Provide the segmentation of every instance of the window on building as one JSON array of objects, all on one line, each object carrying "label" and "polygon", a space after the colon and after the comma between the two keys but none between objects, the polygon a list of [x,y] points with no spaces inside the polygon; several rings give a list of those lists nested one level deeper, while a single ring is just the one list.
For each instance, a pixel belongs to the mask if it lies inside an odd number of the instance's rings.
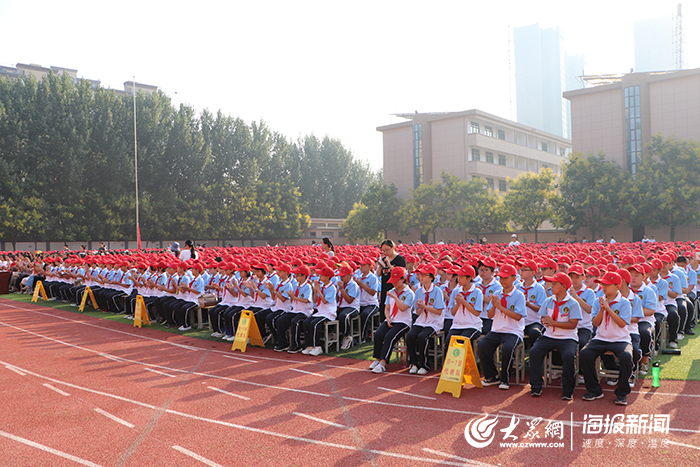
[{"label": "window on building", "polygon": [[561,147],[559,148],[560,156],[564,157],[565,155],[566,157],[566,148]]},{"label": "window on building", "polygon": [[489,188],[489,189],[493,190],[494,188],[494,179],[490,178],[486,178],[487,184]]},{"label": "window on building", "polygon": [[498,138],[498,139],[505,140],[506,140],[506,135],[504,130],[499,129],[497,130]]},{"label": "window on building", "polygon": [[321,233],[322,237],[334,238],[334,231],[322,231]]},{"label": "window on building", "polygon": [[485,159],[487,163],[494,163],[494,160],[493,153],[488,151],[486,152],[485,153]]},{"label": "window on building", "polygon": [[314,237],[316,237],[316,232],[311,231],[310,233],[309,231],[309,236]]},{"label": "window on building", "polygon": [[472,151],[472,161],[480,161],[480,150],[475,148],[472,148],[471,153]]},{"label": "window on building", "polygon": [[484,131],[484,133],[486,136],[493,137],[493,128],[489,126],[485,126]]},{"label": "window on building", "polygon": [[549,167],[545,164],[543,164],[542,167],[544,169]]},{"label": "window on building", "polygon": [[506,164],[506,155],[500,154],[498,156],[498,164],[501,165],[505,166]]},{"label": "window on building", "polygon": [[503,192],[507,191],[506,184],[506,180],[499,180],[499,191]]},{"label": "window on building", "polygon": [[423,139],[422,124],[415,124],[413,133],[414,151],[413,157],[414,161],[413,173],[414,177],[414,189],[418,188],[423,181]]},{"label": "window on building", "polygon": [[639,166],[642,162],[641,120],[641,105],[640,86],[632,86],[625,88],[624,93],[625,114],[626,136],[627,167],[631,174],[636,174]]},{"label": "window on building", "polygon": [[480,130],[479,127],[479,123],[471,121],[469,133],[474,133],[478,134]]},{"label": "window on building", "polygon": [[518,157],[517,160],[517,168],[521,170],[527,170],[527,159],[522,157]]},{"label": "window on building", "polygon": [[546,152],[547,150],[548,152],[548,146],[546,142],[541,142],[541,150]]}]

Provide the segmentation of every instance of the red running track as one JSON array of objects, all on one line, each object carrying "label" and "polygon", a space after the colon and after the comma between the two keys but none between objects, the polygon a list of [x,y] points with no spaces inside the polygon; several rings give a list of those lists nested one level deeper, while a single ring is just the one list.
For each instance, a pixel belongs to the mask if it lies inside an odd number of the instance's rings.
[{"label": "red running track", "polygon": [[[626,408],[613,405],[614,395],[608,390],[604,399],[584,403],[578,388],[573,402],[560,401],[560,388],[546,389],[539,400],[529,397],[529,386],[511,386],[511,390],[465,388],[460,399],[434,393],[438,378],[408,375],[399,365],[389,365],[389,372],[378,376],[366,370],[369,362],[335,357],[307,357],[251,347],[244,353],[230,351],[230,343],[210,342],[39,306],[0,299],[0,395],[3,409],[0,421],[0,465],[47,465],[156,466],[321,465],[526,465],[544,461],[554,465],[700,465],[700,383],[663,381],[662,387],[652,392],[648,382],[635,388]],[[583,434],[584,415],[643,415],[670,414],[670,432]],[[472,447],[465,438],[465,425],[486,413],[496,423],[492,442],[485,448]],[[510,421],[519,421],[511,433],[523,446],[500,446]],[[561,438],[547,432],[546,425],[561,421]],[[527,438],[530,426],[539,438]],[[544,442],[562,445],[535,447]]]}]

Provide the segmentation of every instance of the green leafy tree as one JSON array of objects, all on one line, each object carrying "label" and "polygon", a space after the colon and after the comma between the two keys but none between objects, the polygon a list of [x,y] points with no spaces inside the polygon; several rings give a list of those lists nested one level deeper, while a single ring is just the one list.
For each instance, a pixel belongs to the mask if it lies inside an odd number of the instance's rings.
[{"label": "green leafy tree", "polygon": [[446,184],[443,180],[444,194],[448,204],[452,206],[452,214],[449,226],[458,230],[462,230],[478,238],[481,231],[505,231],[507,221],[502,198],[492,190],[488,188],[486,181],[482,179],[475,179],[464,181],[453,177],[451,181]]},{"label": "green leafy tree", "polygon": [[628,192],[626,207],[631,225],[648,225],[652,227],[663,225],[670,227],[670,240],[675,241],[676,226],[697,224],[700,219],[700,186],[696,183],[700,176],[700,145],[693,141],[678,140],[673,138],[665,139],[656,135],[649,144],[649,156],[640,167]]},{"label": "green leafy tree", "polygon": [[607,228],[611,228],[619,224],[624,214],[622,197],[628,184],[629,178],[627,174],[617,163],[606,159],[602,153],[597,155],[589,154],[586,158],[577,152],[562,166],[562,174],[556,183],[561,196],[559,206],[555,206],[555,225],[565,228],[567,232],[576,233],[577,229],[584,228],[590,230],[593,240]]},{"label": "green leafy tree", "polygon": [[356,243],[367,242],[365,243],[375,244],[381,241],[382,237],[381,231],[374,228],[372,218],[373,214],[369,207],[361,202],[357,202],[354,206],[343,223],[343,231],[349,242]]},{"label": "green leafy tree", "polygon": [[446,205],[443,193],[442,183],[431,183],[423,184],[414,190],[411,197],[403,206],[400,211],[402,223],[402,232],[406,232],[408,229],[413,228],[417,229],[421,235],[432,235],[434,244],[436,230],[446,224],[448,219],[449,213],[446,209]]},{"label": "green leafy tree", "polygon": [[560,202],[555,189],[555,177],[551,169],[545,168],[537,174],[530,172],[523,173],[515,179],[510,181],[510,191],[505,195],[504,200],[505,209],[509,219],[524,230],[529,232],[534,230],[536,243],[538,239],[538,230],[544,221],[551,219],[554,213],[554,206],[558,206]]}]

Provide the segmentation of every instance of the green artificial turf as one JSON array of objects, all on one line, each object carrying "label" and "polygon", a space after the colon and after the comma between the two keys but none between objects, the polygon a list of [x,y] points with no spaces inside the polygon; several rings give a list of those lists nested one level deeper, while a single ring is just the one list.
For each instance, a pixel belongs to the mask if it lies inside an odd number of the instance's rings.
[{"label": "green artificial turf", "polygon": [[[666,355],[659,353],[655,359],[660,362],[660,379],[674,380],[700,381],[700,330],[698,326],[699,334],[695,336],[687,336],[677,344],[682,351],[682,355]],[[43,306],[96,317],[117,322],[132,323],[132,321],[124,319],[124,315],[116,315],[94,310],[91,304],[87,304],[83,313],[79,312],[77,307],[72,307],[68,304],[54,301],[43,302],[40,298],[36,304]],[[369,342],[338,352],[331,351],[328,355],[364,360],[372,360],[373,342]],[[172,333],[205,340],[221,342],[221,339],[211,337],[208,328],[201,330],[181,331],[171,328],[166,328],[156,323],[152,323],[150,328]],[[31,295],[9,294],[1,297],[27,303],[31,300]],[[652,378],[652,360],[650,360],[648,376],[639,378]],[[268,348],[272,348],[272,344],[268,343]]]}]

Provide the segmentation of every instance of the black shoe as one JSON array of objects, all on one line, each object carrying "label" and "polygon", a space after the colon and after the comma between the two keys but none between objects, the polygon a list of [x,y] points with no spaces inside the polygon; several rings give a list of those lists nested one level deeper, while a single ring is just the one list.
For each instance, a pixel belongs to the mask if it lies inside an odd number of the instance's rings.
[{"label": "black shoe", "polygon": [[568,395],[564,394],[563,396],[562,394],[562,400],[567,401],[571,401],[573,399],[572,395]]},{"label": "black shoe", "polygon": [[498,376],[494,376],[494,377],[487,379],[482,380],[482,385],[486,387],[487,386],[499,385],[501,382],[499,377]]},{"label": "black shoe", "polygon": [[303,349],[299,348],[289,348],[287,351],[287,352],[292,354],[300,352]]},{"label": "black shoe", "polygon": [[627,406],[627,400],[626,396],[617,396],[617,397],[614,403],[617,405]]},{"label": "black shoe", "polygon": [[288,350],[289,348],[289,346],[275,346],[274,349],[274,351],[278,352],[282,352]]},{"label": "black shoe", "polygon": [[687,335],[695,335],[694,331],[692,329],[688,329],[684,331],[684,334]]},{"label": "black shoe", "polygon": [[531,392],[531,397],[540,397],[542,393],[542,390],[540,389],[532,389]]},{"label": "black shoe", "polygon": [[600,399],[604,397],[604,395],[602,392],[599,394],[588,392],[581,398],[585,401],[594,401],[592,400]]}]

